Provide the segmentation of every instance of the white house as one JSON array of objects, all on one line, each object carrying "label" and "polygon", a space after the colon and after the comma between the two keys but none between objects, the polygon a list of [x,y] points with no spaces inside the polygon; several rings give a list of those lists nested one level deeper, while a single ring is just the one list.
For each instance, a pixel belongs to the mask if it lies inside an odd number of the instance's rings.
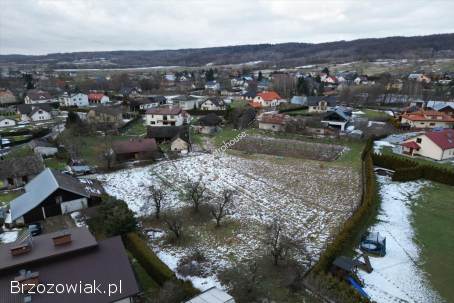
[{"label": "white house", "polygon": [[413,128],[425,129],[429,128],[433,129],[434,128],[450,128],[454,127],[454,118],[442,112],[421,110],[420,112],[404,113],[401,117],[401,124],[407,124]]},{"label": "white house", "polygon": [[253,106],[256,107],[272,107],[277,106],[281,103],[287,102],[286,101],[286,100],[281,98],[277,92],[273,91],[263,91],[265,92],[258,93],[253,100]]},{"label": "white house", "polygon": [[326,96],[309,96],[306,103],[308,107],[308,112],[313,113],[325,113],[335,108],[337,103],[337,98],[334,96],[324,97]]},{"label": "white house", "polygon": [[454,159],[454,129],[445,129],[440,131],[432,131],[410,138],[406,140],[401,144],[403,153],[411,156],[418,155],[430,158],[435,160],[439,160]]},{"label": "white house", "polygon": [[27,91],[24,101],[25,104],[35,104],[48,103],[57,102],[58,100],[54,98],[52,98],[50,94],[48,92],[34,89],[32,90]]},{"label": "white house", "polygon": [[201,110],[225,110],[226,108],[226,106],[224,100],[220,98],[210,98],[206,100],[201,104]]},{"label": "white house", "polygon": [[0,127],[9,127],[14,126],[16,125],[16,121],[13,119],[5,117],[0,117]]},{"label": "white house", "polygon": [[84,107],[89,106],[89,102],[88,95],[81,93],[77,93],[72,95],[68,95],[66,92],[65,95],[62,96],[61,101],[62,101],[64,106],[71,106]]},{"label": "white house", "polygon": [[207,90],[211,90],[215,91],[220,90],[220,84],[216,81],[208,81],[207,83],[206,81],[205,88]]},{"label": "white house", "polygon": [[152,108],[147,110],[145,116],[145,124],[148,126],[180,126],[189,121],[189,114],[183,110],[179,107],[175,107],[171,106],[172,107],[164,107]]},{"label": "white house", "polygon": [[51,113],[39,107],[35,107],[29,115],[30,120],[33,121],[43,121],[52,119],[52,117]]},{"label": "white house", "polygon": [[89,104],[105,104],[110,102],[110,101],[109,97],[102,93],[91,93],[89,94],[88,95],[88,100]]}]

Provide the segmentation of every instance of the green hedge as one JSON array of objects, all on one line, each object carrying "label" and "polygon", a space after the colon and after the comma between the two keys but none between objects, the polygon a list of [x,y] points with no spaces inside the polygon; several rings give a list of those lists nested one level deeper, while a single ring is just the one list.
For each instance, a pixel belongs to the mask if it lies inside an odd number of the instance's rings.
[{"label": "green hedge", "polygon": [[138,261],[147,272],[159,285],[163,286],[166,281],[170,280],[175,278],[173,271],[168,268],[166,264],[161,261],[140,237],[137,233],[130,233],[126,235],[126,245],[128,249]]},{"label": "green hedge", "polygon": [[420,179],[425,179],[449,185],[454,185],[454,170],[446,169],[434,165],[418,163],[417,161],[397,155],[377,154],[373,154],[373,163],[378,166],[393,170],[395,171],[393,178],[394,181],[410,181]]}]

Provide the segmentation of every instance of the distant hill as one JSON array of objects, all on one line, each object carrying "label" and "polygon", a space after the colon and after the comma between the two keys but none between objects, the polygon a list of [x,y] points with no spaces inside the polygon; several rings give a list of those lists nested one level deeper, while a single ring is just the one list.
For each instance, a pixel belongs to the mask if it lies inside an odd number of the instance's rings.
[{"label": "distant hill", "polygon": [[203,48],[195,49],[164,50],[150,51],[112,51],[90,52],[58,53],[37,56],[21,55],[0,55],[0,63],[35,64],[47,64],[52,68],[111,67],[168,66],[200,66],[210,63],[218,65],[223,64],[237,64],[256,61],[263,61],[269,64],[277,64],[283,66],[292,66],[316,63],[339,62],[345,62],[357,60],[373,60],[383,58],[397,59],[430,58],[454,58],[454,34],[440,34],[436,35],[405,37],[394,37],[370,39],[362,39],[350,41],[340,41],[314,44],[302,43],[261,44]]}]

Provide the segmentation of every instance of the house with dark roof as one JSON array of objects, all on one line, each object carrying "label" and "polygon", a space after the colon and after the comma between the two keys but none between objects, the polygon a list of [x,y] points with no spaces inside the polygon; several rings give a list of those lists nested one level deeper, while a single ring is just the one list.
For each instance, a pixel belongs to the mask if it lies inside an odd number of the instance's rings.
[{"label": "house with dark roof", "polygon": [[202,102],[200,108],[202,110],[224,110],[226,109],[226,105],[223,99],[218,97],[211,97]]},{"label": "house with dark roof", "polygon": [[242,100],[252,101],[256,96],[257,94],[255,90],[248,90],[248,91],[242,94],[241,97]]},{"label": "house with dark roof", "polygon": [[436,160],[454,159],[454,129],[444,129],[442,130],[434,131],[430,131],[414,137],[410,138],[406,140],[401,143],[403,153],[412,156],[418,155]]},{"label": "house with dark roof", "polygon": [[333,110],[331,110],[326,113],[323,117],[321,121],[323,123],[324,123],[330,127],[336,128],[342,130],[340,131],[345,131],[346,126],[349,122],[350,120],[350,116],[342,110],[340,108],[336,108]]},{"label": "house with dark roof", "polygon": [[123,109],[118,106],[97,106],[97,107],[90,109],[86,116],[88,123],[95,124],[106,124],[111,125],[115,128],[118,128],[124,125],[123,116]]},{"label": "house with dark roof", "polygon": [[180,126],[189,122],[189,114],[180,107],[176,106],[162,106],[164,107],[151,108],[146,111],[145,118],[145,124],[150,127],[169,126]]},{"label": "house with dark roof", "polygon": [[118,161],[139,160],[152,159],[158,158],[161,154],[154,138],[133,138],[125,140],[117,141],[112,143],[112,150],[115,156],[115,159]]},{"label": "house with dark roof", "polygon": [[308,96],[307,99],[308,112],[311,113],[325,113],[330,110],[331,110],[336,106],[337,102],[337,97],[335,96]]},{"label": "house with dark roof", "polygon": [[170,141],[176,137],[180,137],[187,142],[189,142],[189,130],[187,124],[182,126],[165,126],[147,127],[147,138],[154,138],[158,144],[165,142]]},{"label": "house with dark roof", "polygon": [[200,133],[206,134],[210,134],[214,133],[218,131],[221,123],[222,123],[222,119],[215,114],[211,113],[207,115],[200,118],[195,124],[195,130]]},{"label": "house with dark roof", "polygon": [[45,104],[21,104],[17,106],[17,112],[20,116],[21,121],[46,121],[52,119],[52,109],[49,105]]},{"label": "house with dark roof", "polygon": [[203,100],[190,95],[181,95],[171,99],[169,103],[170,103],[174,106],[175,106],[179,107],[184,110],[190,110],[199,108],[199,106],[202,101]]},{"label": "house with dark roof", "polygon": [[53,97],[46,91],[35,89],[31,89],[33,90],[28,90],[25,96],[24,100],[25,104],[32,104],[49,103],[58,102],[58,99]]},{"label": "house with dark roof", "polygon": [[34,155],[27,156],[5,160],[0,160],[0,189],[4,188],[8,188],[8,189],[20,187],[29,182],[33,178],[37,175],[44,170],[44,166],[42,158],[38,156]]},{"label": "house with dark roof", "polygon": [[[21,303],[25,302],[40,303],[80,303],[131,303],[140,290],[124,246],[119,236],[98,241],[94,237],[86,227],[77,227],[32,237],[28,236],[16,242],[0,245],[0,303]],[[30,285],[36,285],[43,284],[48,287],[53,283],[52,293],[46,292],[28,292]],[[91,285],[93,290],[93,282],[97,285],[99,291],[83,291],[86,285]],[[73,287],[73,291],[57,291],[58,285]],[[17,285],[20,290],[12,292],[11,285]],[[25,291],[21,290],[23,286]]]},{"label": "house with dark roof", "polygon": [[3,127],[11,127],[16,125],[16,120],[10,117],[6,117],[0,116],[0,128]]},{"label": "house with dark roof", "polygon": [[72,212],[98,204],[104,191],[100,183],[93,180],[89,183],[82,182],[76,178],[48,168],[46,168],[29,182],[24,186],[25,192],[10,203],[11,220],[16,223],[21,224],[26,224],[39,221],[44,220],[48,217],[60,215]]}]

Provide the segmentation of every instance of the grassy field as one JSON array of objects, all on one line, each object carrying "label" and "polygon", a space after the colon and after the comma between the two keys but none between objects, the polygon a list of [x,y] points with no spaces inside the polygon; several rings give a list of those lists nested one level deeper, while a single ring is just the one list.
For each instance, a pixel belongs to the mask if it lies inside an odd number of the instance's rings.
[{"label": "grassy field", "polygon": [[14,191],[12,191],[1,193],[0,194],[0,206],[4,206],[14,199],[22,193],[22,191],[18,190]]},{"label": "grassy field", "polygon": [[432,183],[432,186],[423,188],[423,193],[417,202],[413,207],[413,222],[416,232],[416,240],[421,248],[424,262],[422,266],[429,275],[429,278],[434,288],[449,302],[454,302],[454,271],[454,202],[454,187],[437,183]]},{"label": "grassy field", "polygon": [[138,119],[130,124],[123,130],[122,134],[126,136],[145,136],[147,131],[147,129],[142,119]]},{"label": "grassy field", "polygon": [[46,167],[58,170],[64,170],[66,169],[66,165],[65,161],[55,158],[49,158],[44,160]]},{"label": "grassy field", "polygon": [[371,120],[379,120],[388,119],[390,116],[384,112],[382,111],[367,109],[363,109],[362,112],[364,112],[366,117],[370,119]]}]

